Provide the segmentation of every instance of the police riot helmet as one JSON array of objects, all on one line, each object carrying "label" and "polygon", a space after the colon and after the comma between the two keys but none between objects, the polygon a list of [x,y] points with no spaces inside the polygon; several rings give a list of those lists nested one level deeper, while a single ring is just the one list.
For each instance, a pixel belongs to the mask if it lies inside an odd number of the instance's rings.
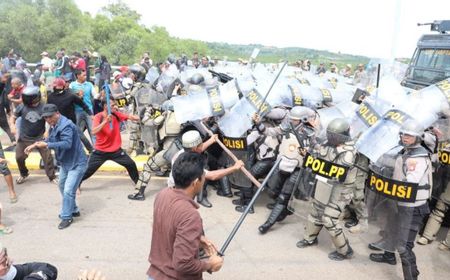
[{"label": "police riot helmet", "polygon": [[315,112],[311,109],[307,107],[303,106],[295,106],[290,110],[290,114],[289,116],[291,120],[296,120],[306,123],[311,119],[313,119],[315,116]]},{"label": "police riot helmet", "polygon": [[192,130],[185,132],[182,136],[182,146],[185,148],[192,148],[196,147],[201,144],[203,142],[199,132],[196,130]]},{"label": "police riot helmet", "polygon": [[[408,135],[416,137],[416,140],[414,144],[418,144],[419,143],[423,140],[424,134],[424,129],[421,124],[414,120],[414,119],[410,119],[406,121],[405,121],[401,127],[399,132],[400,136],[404,135]],[[403,145],[402,141],[401,142]]]},{"label": "police riot helmet", "polygon": [[167,60],[170,64],[174,64],[176,61],[176,57],[174,56],[176,55],[170,54],[167,59]]},{"label": "police riot helmet", "polygon": [[198,85],[204,82],[205,80],[205,79],[202,74],[198,73],[196,73],[192,75],[188,80],[189,83],[191,84]]},{"label": "police riot helmet", "polygon": [[350,140],[350,125],[346,118],[336,118],[328,124],[326,131],[328,145],[329,144],[332,146],[337,146],[346,142]]},{"label": "police riot helmet", "polygon": [[145,78],[146,73],[144,68],[141,66],[137,64],[134,64],[129,67],[129,71],[134,74],[135,78],[135,81],[143,81]]},{"label": "police riot helmet", "polygon": [[25,88],[23,93],[22,94],[22,100],[25,105],[30,106],[33,104],[39,103],[41,99],[41,94],[39,88],[35,86],[30,86],[32,87],[27,87]]}]

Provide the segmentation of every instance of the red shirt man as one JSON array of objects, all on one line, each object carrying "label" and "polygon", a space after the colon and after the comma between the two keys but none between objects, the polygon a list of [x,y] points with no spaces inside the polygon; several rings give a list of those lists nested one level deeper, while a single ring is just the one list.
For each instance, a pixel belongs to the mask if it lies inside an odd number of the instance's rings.
[{"label": "red shirt man", "polygon": [[121,148],[120,122],[126,120],[139,121],[139,117],[134,115],[129,115],[123,114],[117,111],[117,107],[114,100],[110,99],[111,115],[108,115],[107,102],[102,100],[103,111],[94,116],[92,133],[97,136],[94,150],[89,157],[88,166],[82,180],[83,181],[92,176],[105,161],[111,160],[126,168],[130,177],[136,185],[139,178],[138,170],[134,161]]}]

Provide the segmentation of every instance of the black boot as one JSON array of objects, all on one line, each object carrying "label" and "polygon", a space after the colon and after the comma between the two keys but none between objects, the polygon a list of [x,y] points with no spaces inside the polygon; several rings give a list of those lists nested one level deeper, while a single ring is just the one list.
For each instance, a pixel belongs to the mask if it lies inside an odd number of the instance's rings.
[{"label": "black boot", "polygon": [[386,263],[392,265],[396,265],[397,262],[396,261],[395,254],[387,252],[383,253],[378,253],[380,254],[372,253],[369,256],[369,257],[371,261],[382,263]]},{"label": "black boot", "polygon": [[233,195],[229,181],[227,177],[225,176],[219,180],[219,187],[217,191],[217,195],[227,197],[232,197]]},{"label": "black boot", "polygon": [[144,193],[146,186],[142,186],[139,190],[139,191],[133,194],[128,195],[128,199],[133,200],[141,201],[145,200],[145,196]]},{"label": "black boot", "polygon": [[282,213],[285,208],[285,205],[280,203],[276,203],[268,218],[266,222],[258,228],[261,234],[265,234],[275,223],[279,217]]},{"label": "black boot", "polygon": [[[235,210],[238,212],[243,213],[247,207],[249,205],[239,205],[235,207]],[[251,206],[248,213],[252,214],[254,213],[254,209],[253,206]]]},{"label": "black boot", "polygon": [[207,194],[206,185],[205,185],[202,190],[197,196],[197,202],[201,205],[205,207],[210,208],[212,207],[212,204],[208,201],[207,196]]}]

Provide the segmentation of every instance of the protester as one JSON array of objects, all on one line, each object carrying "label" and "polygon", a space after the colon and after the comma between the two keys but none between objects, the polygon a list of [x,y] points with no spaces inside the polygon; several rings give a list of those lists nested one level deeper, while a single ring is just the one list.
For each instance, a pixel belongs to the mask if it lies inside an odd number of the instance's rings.
[{"label": "protester", "polygon": [[10,88],[10,83],[8,82],[10,75],[4,75],[0,76],[0,126],[7,134],[12,144],[15,144],[16,138],[15,140],[15,136],[11,131],[8,120],[8,115],[12,114],[11,113],[11,109],[9,101],[7,97],[7,93],[9,92]]},{"label": "protester", "polygon": [[9,169],[7,165],[7,161],[5,158],[4,152],[1,143],[0,144],[0,173],[4,176],[8,189],[10,201],[12,203],[16,203],[17,201],[17,195],[14,189],[13,178]]},{"label": "protester", "polygon": [[90,155],[86,172],[83,177],[82,182],[92,176],[103,163],[108,160],[111,160],[125,167],[127,170],[130,177],[135,184],[137,183],[139,176],[135,162],[121,149],[122,143],[120,131],[120,122],[127,120],[135,121],[135,122],[139,121],[139,117],[135,115],[128,115],[118,112],[118,110],[114,100],[110,100],[111,115],[108,114],[108,105],[106,100],[102,100],[103,111],[94,116],[93,125],[93,134],[95,134],[97,138],[94,151]]},{"label": "protester", "polygon": [[35,262],[20,264],[13,264],[8,255],[6,248],[2,247],[0,243],[1,250],[0,255],[0,279],[9,280],[57,280],[58,272],[56,267],[48,263]]},{"label": "protester", "polygon": [[[80,97],[92,113],[93,111],[93,99],[95,98],[94,93],[94,86],[86,80],[86,72],[81,70],[77,70],[73,73],[75,74],[76,81],[72,82],[69,87],[72,92]],[[92,145],[83,133],[87,129],[91,139],[91,143],[95,143],[95,136],[92,132],[92,117],[81,107],[76,105],[75,108],[76,119],[76,123],[79,128],[81,132],[80,136],[83,143],[87,150],[92,151]]]},{"label": "protester", "polygon": [[[16,180],[16,184],[23,184],[29,175],[29,172],[26,166],[25,161],[28,156],[25,152],[25,148],[37,141],[43,140],[45,129],[45,122],[41,117],[43,105],[41,102],[41,95],[38,87],[27,87],[22,96],[23,103],[17,107],[16,111],[13,117],[13,124],[19,117],[23,117],[20,123],[19,134],[16,149],[16,160],[21,175]],[[58,182],[56,178],[54,165],[52,156],[47,147],[39,147],[38,149],[43,161],[46,174],[51,182],[57,184]]]},{"label": "protester", "polygon": [[81,215],[76,204],[75,197],[76,190],[80,183],[87,166],[87,157],[83,150],[76,125],[58,112],[58,108],[53,104],[45,104],[42,110],[42,116],[50,126],[49,136],[47,141],[39,141],[27,147],[25,151],[28,155],[34,148],[48,148],[54,150],[60,168],[59,181],[59,188],[63,197],[61,213],[59,216],[62,221],[57,228],[62,229],[69,227],[73,221],[73,217],[77,217]]},{"label": "protester", "polygon": [[[205,238],[201,218],[197,210],[199,206],[192,200],[201,190],[205,182],[204,165],[204,159],[200,154],[192,152],[185,152],[178,157],[173,166],[172,171],[175,184],[174,188],[165,188],[156,195],[153,211],[153,225],[151,247],[149,258],[151,265],[147,273],[150,279],[202,279],[202,273],[206,271],[217,272],[222,268],[223,258],[217,255],[217,250],[214,244]],[[204,260],[199,260],[198,253],[200,248],[204,249],[207,256]]]}]

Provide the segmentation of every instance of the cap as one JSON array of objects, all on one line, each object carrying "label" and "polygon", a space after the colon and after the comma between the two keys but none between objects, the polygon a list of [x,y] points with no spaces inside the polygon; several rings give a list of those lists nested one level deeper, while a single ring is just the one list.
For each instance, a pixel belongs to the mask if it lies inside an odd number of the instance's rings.
[{"label": "cap", "polygon": [[195,130],[191,130],[186,132],[182,135],[182,146],[185,148],[191,148],[195,147],[199,145],[203,142],[199,132]]},{"label": "cap", "polygon": [[118,76],[123,74],[119,71],[114,71],[112,75],[114,79],[117,79],[117,75]]},{"label": "cap", "polygon": [[54,113],[58,112],[58,109],[56,105],[54,104],[45,104],[43,107],[41,116],[44,117],[49,117],[53,115]]},{"label": "cap", "polygon": [[62,78],[56,78],[53,82],[53,87],[56,88],[64,88],[65,86],[65,80]]},{"label": "cap", "polygon": [[42,56],[48,56],[49,55],[48,52],[45,51],[40,54]]}]

